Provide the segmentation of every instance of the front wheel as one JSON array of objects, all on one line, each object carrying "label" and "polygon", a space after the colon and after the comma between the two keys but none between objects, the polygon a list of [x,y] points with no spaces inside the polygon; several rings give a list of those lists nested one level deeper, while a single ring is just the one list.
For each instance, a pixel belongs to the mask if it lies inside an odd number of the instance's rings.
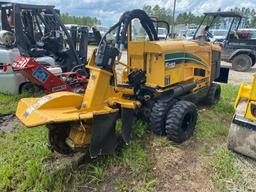
[{"label": "front wheel", "polygon": [[166,135],[166,132],[165,125],[167,113],[172,106],[177,102],[177,99],[168,100],[160,99],[156,101],[153,106],[150,115],[150,126],[153,132],[158,135]]},{"label": "front wheel", "polygon": [[177,143],[181,143],[185,141],[190,138],[193,134],[196,125],[198,113],[197,115],[197,109],[195,104],[191,102],[187,101],[178,101],[169,111],[167,115],[166,122],[166,129],[167,137],[171,140]]},{"label": "front wheel", "polygon": [[49,148],[53,151],[55,151],[61,154],[63,154],[68,155],[73,153],[74,151],[67,145],[66,140],[68,138],[70,130],[70,125],[67,123],[62,123],[58,124],[54,124],[48,125],[47,126],[49,130],[48,135]]},{"label": "front wheel", "polygon": [[209,105],[213,105],[217,103],[218,103],[219,99],[220,101],[221,91],[221,87],[220,85],[215,83],[211,83],[208,93],[205,100],[205,103]]}]

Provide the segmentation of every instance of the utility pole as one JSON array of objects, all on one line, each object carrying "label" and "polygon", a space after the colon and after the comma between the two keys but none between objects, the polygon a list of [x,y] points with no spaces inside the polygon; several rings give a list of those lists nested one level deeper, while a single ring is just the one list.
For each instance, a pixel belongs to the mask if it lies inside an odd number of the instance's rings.
[{"label": "utility pole", "polygon": [[174,30],[175,20],[175,16],[176,4],[176,0],[174,0],[173,13],[172,19],[173,19],[172,25],[171,28],[171,35],[173,39],[174,37]]}]

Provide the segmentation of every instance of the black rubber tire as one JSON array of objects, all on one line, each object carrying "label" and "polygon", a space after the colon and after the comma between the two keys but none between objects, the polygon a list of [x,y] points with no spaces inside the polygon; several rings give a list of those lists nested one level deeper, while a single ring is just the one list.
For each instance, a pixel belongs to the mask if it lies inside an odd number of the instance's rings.
[{"label": "black rubber tire", "polygon": [[169,110],[178,100],[176,99],[169,100],[165,99],[160,99],[156,101],[153,106],[150,115],[150,125],[151,129],[155,134],[160,135],[166,135],[165,123],[166,119],[167,113]]},{"label": "black rubber tire", "polygon": [[69,135],[70,129],[70,125],[67,123],[62,123],[58,124],[55,124],[47,125],[48,129],[48,144],[49,148],[53,151],[55,151],[61,154],[68,155],[74,153],[74,152],[66,143],[66,139]]},{"label": "black rubber tire", "polygon": [[196,125],[198,113],[197,115],[197,108],[195,104],[191,102],[187,101],[178,101],[168,112],[166,120],[166,129],[167,137],[171,140],[177,143],[181,143],[185,141],[190,138],[193,134]]},{"label": "black rubber tire", "polygon": [[30,82],[28,82],[26,83],[21,86],[20,93],[24,94],[25,93],[35,93],[39,91],[40,90],[38,86]]},{"label": "black rubber tire", "polygon": [[232,60],[232,68],[236,71],[244,72],[250,69],[252,66],[253,65],[252,60],[250,56],[245,54],[238,54],[240,55],[236,55]]},{"label": "black rubber tire", "polygon": [[206,96],[205,103],[208,105],[213,105],[217,103],[218,103],[219,99],[220,101],[221,91],[221,87],[220,85],[215,83],[211,83],[208,93],[207,98]]}]

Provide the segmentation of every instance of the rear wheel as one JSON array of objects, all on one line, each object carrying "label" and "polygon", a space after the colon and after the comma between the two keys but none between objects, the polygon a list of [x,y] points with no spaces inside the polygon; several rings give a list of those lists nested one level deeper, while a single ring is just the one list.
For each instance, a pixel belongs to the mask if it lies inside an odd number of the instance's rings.
[{"label": "rear wheel", "polygon": [[182,143],[183,142],[190,138],[193,134],[196,125],[198,113],[197,115],[197,109],[194,103],[187,101],[178,101],[169,111],[167,115],[166,122],[166,129],[167,137],[171,140],[178,143]]},{"label": "rear wheel", "polygon": [[55,124],[47,125],[47,126],[49,130],[48,134],[49,148],[53,151],[55,151],[61,154],[65,154],[66,155],[71,154],[74,152],[66,143],[66,139],[68,138],[70,130],[70,125],[67,123],[63,123],[59,124]]},{"label": "rear wheel", "polygon": [[153,106],[150,115],[150,126],[153,132],[158,135],[166,135],[165,122],[167,114],[167,113],[172,106],[177,102],[177,99],[168,100],[168,99],[160,99],[156,101]]},{"label": "rear wheel", "polygon": [[74,71],[75,72],[76,72],[82,76],[90,77],[89,76],[89,75],[88,71],[84,68],[85,69],[79,68]]},{"label": "rear wheel", "polygon": [[28,82],[23,85],[21,87],[20,91],[22,94],[27,93],[35,93],[39,91],[40,90],[38,86],[30,82]]},{"label": "rear wheel", "polygon": [[252,60],[250,56],[245,54],[240,54],[236,56],[232,59],[232,68],[237,71],[244,72],[250,69],[252,66],[253,65]]},{"label": "rear wheel", "polygon": [[213,105],[217,103],[219,101],[221,94],[221,86],[218,84],[214,83],[213,82],[210,86],[207,97],[206,98],[205,103],[209,105]]}]

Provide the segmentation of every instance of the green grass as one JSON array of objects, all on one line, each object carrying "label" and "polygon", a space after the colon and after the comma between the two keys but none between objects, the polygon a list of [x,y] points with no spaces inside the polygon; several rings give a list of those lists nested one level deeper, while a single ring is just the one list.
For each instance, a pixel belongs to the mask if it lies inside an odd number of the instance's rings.
[{"label": "green grass", "polygon": [[105,173],[104,172],[104,168],[102,166],[98,165],[91,165],[90,163],[90,167],[89,174],[91,178],[91,181],[98,182],[102,181],[104,178]]},{"label": "green grass", "polygon": [[212,146],[217,144],[217,149],[213,153],[211,158],[210,163],[213,169],[213,173],[212,177],[213,181],[218,188],[222,191],[228,191],[226,184],[226,180],[231,180],[237,182],[241,176],[241,173],[238,167],[236,167],[235,162],[236,155],[232,152],[227,149],[226,145],[219,146],[221,143],[221,139],[222,137],[225,143],[227,137],[230,124],[234,111],[233,104],[237,95],[240,86],[235,86],[230,84],[226,84],[221,86],[222,90],[221,100],[215,105],[207,109],[203,110],[199,113],[199,118],[197,124],[197,130],[195,135],[196,139],[200,142],[211,142],[214,144],[207,144]]},{"label": "green grass", "polygon": [[22,98],[22,95],[8,95],[1,93],[0,94],[0,114],[6,114],[10,113],[15,112],[17,105],[18,101]]},{"label": "green grass", "polygon": [[116,182],[116,187],[117,191],[127,191],[129,188],[129,191],[149,191],[153,189],[156,184],[156,180],[152,174],[152,164],[149,152],[146,149],[148,143],[149,133],[146,133],[147,128],[148,124],[142,121],[136,121],[133,127],[133,136],[132,140],[129,145],[124,147],[121,154],[121,164],[126,170],[125,178],[127,175],[131,180],[123,178],[121,182],[120,180]]},{"label": "green grass", "polygon": [[220,137],[226,137],[228,134],[228,130],[231,119],[234,111],[233,104],[234,101],[236,97],[239,87],[240,86],[235,86],[228,84],[224,85],[222,85],[222,93],[220,101],[215,105],[210,107],[208,107],[200,111],[198,119],[196,132],[195,136],[197,140],[202,142],[205,141],[212,141],[217,138]]},{"label": "green grass", "polygon": [[230,151],[225,147],[227,146],[220,146],[216,151],[210,163],[212,166],[214,170],[213,180],[217,185],[221,191],[228,191],[227,187],[226,189],[225,181],[227,180],[238,181],[241,176],[241,172],[235,164],[235,154]]},{"label": "green grass", "polygon": [[[144,142],[145,130],[147,125],[141,121],[136,121],[134,125],[134,132],[132,141],[129,146],[124,145],[118,148],[119,154],[110,156],[100,157],[87,164],[81,170],[74,170],[69,173],[69,175],[60,172],[53,177],[46,172],[44,160],[52,156],[52,155],[47,146],[47,130],[45,127],[41,127],[33,129],[28,129],[21,127],[18,128],[16,132],[12,132],[8,133],[0,132],[0,149],[1,153],[0,158],[0,191],[8,191],[12,190],[21,191],[47,191],[51,189],[55,191],[71,190],[76,189],[80,184],[89,183],[93,186],[97,186],[107,178],[107,169],[117,166],[124,167],[127,173],[132,180],[139,178],[145,182],[144,185],[139,186],[144,189],[151,188],[154,183],[150,177],[149,170],[150,165],[149,156],[146,152],[144,146]],[[17,103],[24,95],[14,96],[10,95],[0,94],[1,113],[3,114],[15,112]],[[121,125],[119,120],[118,126],[119,134]],[[115,185],[118,187],[119,179],[118,178]],[[140,176],[140,172],[145,173]],[[123,174],[119,177],[122,178]]]},{"label": "green grass", "polygon": [[227,84],[225,84],[221,86],[222,91],[221,96],[221,100],[217,103],[219,104],[214,105],[211,109],[216,112],[225,115],[232,115],[234,111],[233,104],[236,98],[239,88],[239,86],[235,85]]},{"label": "green grass", "polygon": [[[133,136],[131,142],[128,146],[122,144],[118,146],[116,155],[103,156],[96,159],[87,159],[84,165],[80,166],[79,169],[72,170],[68,173],[61,172],[54,176],[51,176],[46,172],[44,160],[52,156],[52,154],[47,147],[47,129],[43,127],[34,129],[19,128],[16,132],[6,133],[0,132],[0,191],[47,191],[51,190],[56,191],[79,191],[81,186],[87,186],[91,189],[101,191],[102,184],[107,184],[111,181],[111,186],[117,191],[154,191],[158,181],[153,175],[153,159],[148,146],[151,134],[147,130],[148,125],[142,121],[135,121],[133,128]],[[196,132],[194,138],[198,143],[215,143],[215,146],[223,143],[223,139],[227,136],[229,124],[233,113],[233,102],[236,96],[239,86],[226,85],[222,85],[222,96],[220,102],[216,105],[200,111]],[[240,171],[235,167],[234,162],[235,156],[223,146],[217,148],[209,164],[213,167],[213,180],[220,190],[226,190],[225,183],[225,179],[236,179],[240,177]],[[18,100],[25,96],[13,96],[0,94],[0,113],[6,113],[15,112]],[[153,144],[165,149],[170,152],[175,148],[165,137],[156,137]],[[120,134],[121,121],[117,122],[117,133]]]},{"label": "green grass", "polygon": [[0,114],[5,114],[14,113],[16,110],[19,100],[26,97],[41,97],[43,93],[41,92],[33,94],[31,94],[29,93],[16,95],[12,95],[1,93],[0,94]]},{"label": "green grass", "polygon": [[47,132],[46,128],[31,129],[19,128],[16,132],[3,134],[0,138],[0,149],[1,153],[0,160],[0,191],[18,190],[17,191],[33,190],[37,188],[47,188],[49,184],[50,180],[43,172],[42,160],[50,155],[50,152],[47,147]]},{"label": "green grass", "polygon": [[[223,120],[222,117],[216,114],[215,112],[206,110],[205,112],[199,114],[199,117],[197,123],[197,127],[195,136],[198,141],[212,141],[218,137],[222,136],[225,137],[228,135],[228,129],[224,122],[225,118]],[[231,116],[228,116],[228,118],[231,118]],[[215,120],[214,122],[213,124],[213,120]]]},{"label": "green grass", "polygon": [[[87,187],[90,189],[98,191],[102,191],[101,185],[105,183],[109,184],[108,183],[109,178],[113,177],[113,176],[110,170],[118,170],[113,179],[115,180],[110,184],[113,188],[113,190],[120,191],[125,191],[129,190],[136,191],[148,191],[154,187],[157,181],[152,177],[151,168],[150,156],[145,149],[147,134],[145,131],[147,126],[147,124],[141,121],[135,121],[134,126],[133,133],[133,137],[131,143],[127,146],[124,144],[118,146],[116,155],[103,156],[99,156],[97,159],[89,160],[78,170],[74,170],[72,177],[69,184],[70,190],[79,191],[80,187]],[[120,128],[121,124],[119,120],[117,126],[117,131],[120,135]]]}]

